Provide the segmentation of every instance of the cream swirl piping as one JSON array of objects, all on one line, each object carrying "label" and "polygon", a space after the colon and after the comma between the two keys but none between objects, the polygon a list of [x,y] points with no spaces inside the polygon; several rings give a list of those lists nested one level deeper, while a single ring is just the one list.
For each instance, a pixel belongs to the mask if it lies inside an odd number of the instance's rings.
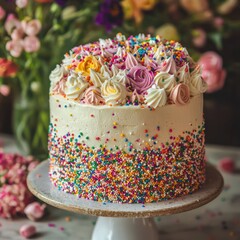
[{"label": "cream swirl piping", "polygon": [[67,73],[66,69],[62,66],[58,65],[57,64],[54,70],[52,70],[52,72],[50,74],[49,78],[51,82],[50,92],[51,91],[55,88],[55,87],[57,83],[58,82],[63,78],[66,73],[67,75]]},{"label": "cream swirl piping", "polygon": [[203,93],[207,90],[207,83],[202,79],[201,74],[201,70],[199,66],[197,66],[191,74],[190,88],[190,92],[191,96],[194,96]]},{"label": "cream swirl piping", "polygon": [[185,83],[181,83],[179,84],[173,88],[170,94],[170,98],[169,96],[171,102],[177,105],[183,105],[188,103],[190,98],[190,91],[188,85],[184,84]]},{"label": "cream swirl piping", "polygon": [[130,69],[135,66],[139,65],[139,64],[137,60],[132,54],[128,52],[127,55],[125,62],[125,65],[127,69]]},{"label": "cream swirl piping", "polygon": [[167,103],[167,95],[165,90],[163,89],[155,88],[151,88],[147,90],[147,94],[145,98],[145,101],[147,105],[152,107],[155,108],[163,106]]},{"label": "cream swirl piping", "polygon": [[103,98],[104,98],[107,105],[120,105],[125,104],[126,100],[126,90],[125,86],[115,80],[111,80],[113,79],[106,81],[102,84],[101,91]]},{"label": "cream swirl piping", "polygon": [[101,97],[101,92],[99,88],[92,86],[93,87],[89,87],[85,92],[85,102],[88,104],[96,105],[100,105],[102,103],[103,105],[104,101],[104,100],[102,96]]},{"label": "cream swirl piping", "polygon": [[127,71],[125,70],[119,70],[119,71],[115,77],[114,79],[119,82],[123,85],[126,86],[128,84],[130,84],[130,81],[127,75]]},{"label": "cream swirl piping", "polygon": [[172,55],[171,57],[170,57],[161,64],[161,71],[166,72],[171,74],[175,74],[177,70],[176,64],[174,59]]},{"label": "cream swirl piping", "polygon": [[65,93],[67,98],[72,99],[79,99],[84,91],[89,85],[83,78],[81,75],[73,74],[71,74],[67,79],[67,81],[65,87]]},{"label": "cream swirl piping", "polygon": [[178,81],[179,83],[183,83],[189,85],[190,77],[189,68],[188,64],[184,64],[183,66],[178,69],[177,73]]},{"label": "cream swirl piping", "polygon": [[154,80],[157,86],[161,88],[164,88],[167,94],[169,94],[176,84],[176,81],[174,75],[168,74],[170,73],[163,72],[159,72],[154,78]]},{"label": "cream swirl piping", "polygon": [[101,87],[102,83],[106,80],[105,79],[101,74],[97,72],[92,69],[90,69],[90,79],[94,86],[97,87]]}]

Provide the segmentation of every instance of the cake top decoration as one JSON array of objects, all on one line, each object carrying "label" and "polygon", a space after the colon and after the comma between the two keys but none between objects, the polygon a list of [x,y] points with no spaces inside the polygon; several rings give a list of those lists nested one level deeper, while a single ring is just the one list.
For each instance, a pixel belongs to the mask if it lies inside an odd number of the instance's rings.
[{"label": "cake top decoration", "polygon": [[169,41],[158,36],[154,37],[147,35],[141,34],[127,38],[119,32],[114,39],[100,39],[96,42],[78,46],[73,48],[70,52],[65,54],[61,64],[56,66],[50,75],[51,86],[50,89],[50,94],[58,94],[70,100],[83,104],[116,106],[117,105],[130,105],[155,108],[170,104],[182,105],[188,103],[190,98],[206,91],[207,87],[201,76],[201,68],[192,59],[185,48],[180,43],[173,41]]}]

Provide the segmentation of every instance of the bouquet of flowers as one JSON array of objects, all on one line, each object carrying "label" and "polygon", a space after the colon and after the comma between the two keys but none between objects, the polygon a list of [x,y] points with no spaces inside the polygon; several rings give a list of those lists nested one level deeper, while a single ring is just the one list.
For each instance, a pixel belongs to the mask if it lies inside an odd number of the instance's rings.
[{"label": "bouquet of flowers", "polygon": [[85,3],[82,4],[82,8],[78,11],[75,5],[66,5],[64,1],[38,0],[34,1],[26,0],[17,0],[15,1],[7,1],[0,6],[0,94],[5,96],[9,94],[11,86],[14,91],[14,97],[15,101],[14,105],[13,122],[15,135],[22,150],[27,154],[32,154],[42,159],[47,157],[47,137],[49,116],[48,103],[49,73],[55,64],[69,48],[78,43],[85,32],[81,26],[87,26],[92,23],[92,14],[90,10],[96,7],[96,2],[89,4],[87,8]]}]

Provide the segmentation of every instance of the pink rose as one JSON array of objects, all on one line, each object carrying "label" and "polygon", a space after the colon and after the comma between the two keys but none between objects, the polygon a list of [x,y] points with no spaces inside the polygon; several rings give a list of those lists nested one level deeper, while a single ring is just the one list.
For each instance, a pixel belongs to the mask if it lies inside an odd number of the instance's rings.
[{"label": "pink rose", "polygon": [[24,50],[27,52],[35,52],[39,50],[40,46],[40,42],[38,38],[34,36],[28,36],[24,38],[23,43]]},{"label": "pink rose", "polygon": [[135,89],[140,94],[145,92],[153,85],[154,81],[153,82],[154,76],[153,72],[149,71],[145,66],[138,65],[140,66],[135,66],[131,68],[128,74],[129,80],[130,78],[130,83],[134,90]]},{"label": "pink rose", "polygon": [[181,83],[177,85],[176,85],[172,90],[169,97],[171,102],[177,105],[183,105],[188,103],[190,99],[190,90],[188,86],[185,84]]},{"label": "pink rose", "polygon": [[219,90],[223,87],[225,80],[226,74],[226,70],[222,68],[222,60],[221,56],[214,52],[210,51],[205,53],[201,56],[201,57],[198,62],[199,64],[202,68],[202,76],[204,80],[207,84],[208,88],[207,92],[209,93],[214,92]]},{"label": "pink rose", "polygon": [[14,14],[9,14],[7,17],[7,18],[4,25],[5,29],[9,35],[10,35],[12,31],[14,28],[19,26],[20,25],[20,21],[16,18]]},{"label": "pink rose", "polygon": [[0,20],[1,20],[5,17],[6,13],[4,9],[0,6]]},{"label": "pink rose", "polygon": [[6,45],[6,50],[9,51],[12,56],[17,58],[18,57],[21,55],[23,49],[22,42],[21,40],[11,40],[7,42]]},{"label": "pink rose", "polygon": [[26,208],[25,207],[24,212],[29,219],[33,221],[37,220],[43,217],[45,212],[46,205],[44,204],[41,205],[41,204],[37,202],[33,202],[33,203],[28,204]]},{"label": "pink rose", "polygon": [[32,20],[28,22],[26,21],[22,21],[21,24],[25,33],[30,36],[34,36],[38,34],[40,32],[42,25],[41,27],[41,22],[39,20],[35,19]]},{"label": "pink rose", "polygon": [[0,88],[0,94],[2,94],[4,96],[8,96],[10,92],[10,88],[6,85],[1,85]]},{"label": "pink rose", "polygon": [[21,226],[20,230],[19,231],[20,235],[25,238],[29,238],[33,236],[35,233],[36,235],[36,227],[32,225],[28,224]]},{"label": "pink rose", "polygon": [[21,8],[25,8],[27,6],[28,2],[28,0],[16,0],[16,3],[17,7]]}]

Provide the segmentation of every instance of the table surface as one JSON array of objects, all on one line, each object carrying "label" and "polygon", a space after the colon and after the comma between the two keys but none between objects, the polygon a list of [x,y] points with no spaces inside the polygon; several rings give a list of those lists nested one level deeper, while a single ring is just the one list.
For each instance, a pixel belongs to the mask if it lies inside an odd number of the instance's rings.
[{"label": "table surface", "polygon": [[[220,196],[212,202],[197,209],[182,213],[169,216],[156,217],[155,220],[158,227],[161,239],[168,240],[184,240],[188,239],[201,240],[229,240],[227,239],[240,240],[240,170],[233,174],[221,172],[224,178],[225,184],[224,188]],[[0,219],[0,240],[22,240],[18,233],[20,226],[27,223],[35,224],[38,234],[32,239],[53,240],[69,239],[70,240],[90,240],[92,231],[96,222],[96,217],[76,214],[54,208],[49,206],[46,215],[41,221],[32,223],[25,218],[21,218],[10,220]],[[236,161],[238,169],[240,169],[240,148],[217,146],[207,146],[207,157],[209,162],[217,166],[219,160],[225,157],[231,157]],[[0,144],[4,141],[4,151],[9,152],[17,152],[16,144],[11,137],[4,135],[0,135]]]}]

